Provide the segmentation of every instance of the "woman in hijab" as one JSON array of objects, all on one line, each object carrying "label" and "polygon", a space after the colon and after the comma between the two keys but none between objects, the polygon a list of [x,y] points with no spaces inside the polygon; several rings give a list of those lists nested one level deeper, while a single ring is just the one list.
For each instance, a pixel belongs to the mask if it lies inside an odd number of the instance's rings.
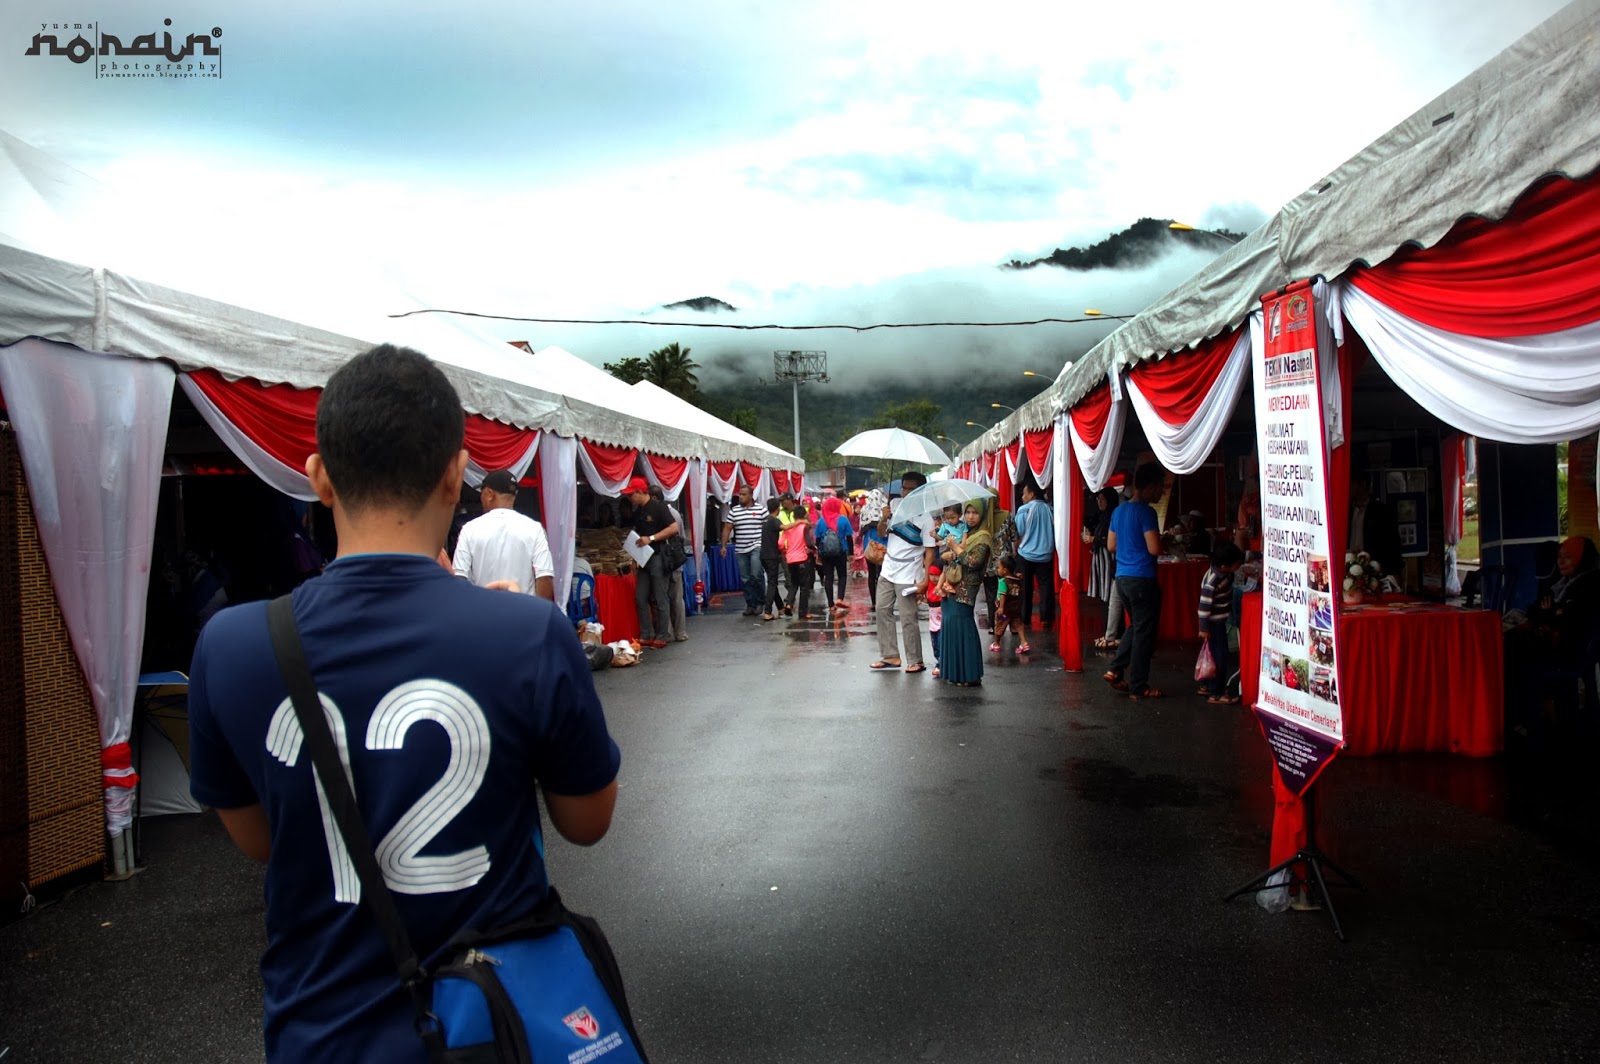
[{"label": "woman in hijab", "polygon": [[854,530],[849,518],[843,515],[842,501],[834,496],[827,496],[821,501],[821,515],[816,524],[813,537],[825,595],[829,612],[834,614],[848,612],[848,607],[844,601],[847,587],[849,558],[852,552]]},{"label": "woman in hijab", "polygon": [[974,606],[994,551],[998,511],[986,500],[972,500],[965,505],[964,518],[968,531],[957,552],[954,548],[947,552],[944,583],[941,667],[943,680],[958,686],[971,687],[981,684],[983,673],[983,650],[974,615]]}]

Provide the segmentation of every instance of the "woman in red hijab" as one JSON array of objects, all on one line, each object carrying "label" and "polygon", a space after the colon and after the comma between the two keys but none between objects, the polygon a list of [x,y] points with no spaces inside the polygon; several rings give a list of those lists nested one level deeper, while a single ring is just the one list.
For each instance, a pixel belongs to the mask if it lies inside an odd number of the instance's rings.
[{"label": "woman in red hijab", "polygon": [[828,496],[821,501],[821,514],[814,529],[814,538],[824,591],[830,612],[837,614],[848,612],[848,607],[844,602],[847,586],[849,558],[852,552],[853,527],[848,517],[844,516],[841,502],[836,496]]}]

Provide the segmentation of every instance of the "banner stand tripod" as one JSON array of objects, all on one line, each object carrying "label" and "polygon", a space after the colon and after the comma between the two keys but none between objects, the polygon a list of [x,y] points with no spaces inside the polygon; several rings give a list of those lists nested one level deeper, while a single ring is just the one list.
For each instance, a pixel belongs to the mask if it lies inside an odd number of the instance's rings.
[{"label": "banner stand tripod", "polygon": [[[1313,900],[1319,900],[1328,913],[1336,936],[1342,942],[1347,942],[1323,872],[1338,876],[1333,885],[1365,891],[1358,881],[1318,848],[1315,837],[1316,820],[1315,803],[1316,788],[1314,784],[1303,797],[1306,820],[1306,841],[1295,855],[1260,874],[1222,899],[1225,904],[1242,895],[1253,894],[1263,889],[1286,889],[1292,892],[1298,886],[1314,891]],[[1290,870],[1291,880],[1277,886],[1268,884],[1272,877],[1284,870]],[[1308,875],[1296,876],[1291,868],[1303,863],[1308,870]]]}]

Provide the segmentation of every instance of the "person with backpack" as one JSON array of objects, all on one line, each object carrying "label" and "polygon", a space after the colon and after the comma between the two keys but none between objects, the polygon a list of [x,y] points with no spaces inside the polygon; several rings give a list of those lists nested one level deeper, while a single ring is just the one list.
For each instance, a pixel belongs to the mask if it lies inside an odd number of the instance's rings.
[{"label": "person with backpack", "polygon": [[838,614],[849,612],[845,600],[847,587],[849,558],[853,551],[854,530],[849,518],[843,515],[841,500],[833,496],[822,499],[820,516],[814,529],[814,535],[823,588],[830,613]]}]

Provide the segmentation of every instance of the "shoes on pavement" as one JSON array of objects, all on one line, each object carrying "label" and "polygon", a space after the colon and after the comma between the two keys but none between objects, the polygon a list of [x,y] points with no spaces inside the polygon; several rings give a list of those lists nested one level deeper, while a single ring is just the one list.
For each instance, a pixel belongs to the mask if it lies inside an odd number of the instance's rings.
[{"label": "shoes on pavement", "polygon": [[665,641],[656,639],[642,639],[638,641],[642,647],[656,649],[660,649],[664,648],[668,645]]},{"label": "shoes on pavement", "polygon": [[1018,645],[1017,649],[1017,653],[1022,654],[1026,654],[1031,653],[1033,649],[1029,643],[1023,642]]},{"label": "shoes on pavement", "polygon": [[991,652],[1000,652],[1002,649],[1000,642],[994,642],[989,645],[988,650]]},{"label": "shoes on pavement", "polygon": [[674,637],[674,642],[684,642],[688,641],[689,637],[687,634],[682,634]]},{"label": "shoes on pavement", "polygon": [[755,616],[757,612],[754,608],[748,608],[743,611],[743,616],[749,617],[750,616]]}]

